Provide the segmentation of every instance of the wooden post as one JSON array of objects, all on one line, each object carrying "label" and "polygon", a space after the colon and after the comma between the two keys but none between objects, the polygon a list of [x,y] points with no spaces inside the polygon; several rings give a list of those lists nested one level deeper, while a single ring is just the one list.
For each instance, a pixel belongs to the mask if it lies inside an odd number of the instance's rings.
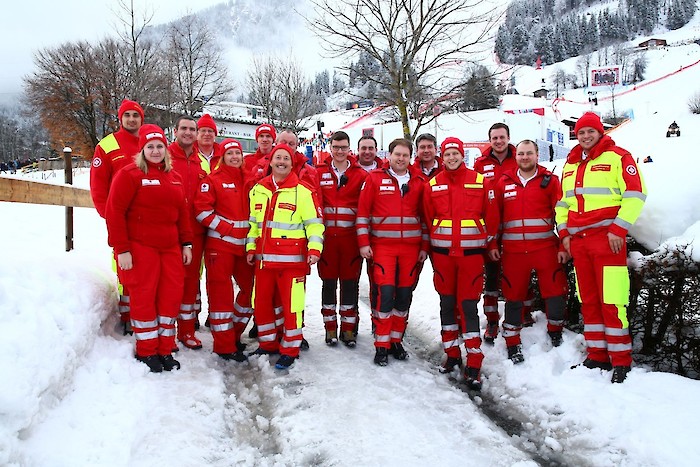
[{"label": "wooden post", "polygon": [[[66,250],[67,252],[73,249],[73,207],[66,206],[66,214],[65,218],[66,224]],[[64,162],[65,183],[72,186],[72,149],[67,146],[63,148]]]}]

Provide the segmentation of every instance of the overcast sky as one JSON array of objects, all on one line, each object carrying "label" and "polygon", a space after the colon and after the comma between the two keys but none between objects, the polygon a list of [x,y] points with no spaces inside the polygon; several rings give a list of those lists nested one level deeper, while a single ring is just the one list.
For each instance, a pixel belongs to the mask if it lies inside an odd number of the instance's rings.
[{"label": "overcast sky", "polygon": [[[0,54],[3,70],[0,76],[0,102],[7,100],[22,90],[22,77],[33,71],[32,53],[43,47],[55,46],[67,41],[88,40],[98,40],[105,36],[116,35],[117,16],[115,12],[119,10],[119,0],[12,0],[3,3],[2,10],[3,21],[0,30]],[[138,12],[150,11],[155,15],[151,24],[160,24],[181,16],[190,11],[197,11],[218,3],[224,0],[133,0]]]}]

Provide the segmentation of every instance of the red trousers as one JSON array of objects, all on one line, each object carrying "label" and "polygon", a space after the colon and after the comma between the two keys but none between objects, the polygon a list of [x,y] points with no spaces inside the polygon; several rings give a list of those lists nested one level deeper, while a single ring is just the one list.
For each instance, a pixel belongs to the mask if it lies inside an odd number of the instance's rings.
[{"label": "red trousers", "polygon": [[336,310],[338,302],[337,291],[337,282],[340,281],[340,302],[341,332],[355,331],[358,321],[358,312],[357,308],[359,283],[359,278],[361,273],[362,259],[360,255],[355,232],[350,235],[332,235],[324,237],[324,248],[318,266],[319,276],[322,280],[322,311],[324,326],[327,331],[337,331],[337,319]]},{"label": "red trousers", "polygon": [[[477,254],[462,256],[451,256],[434,252],[431,257],[434,271],[433,281],[436,291],[440,294],[441,302],[441,332],[443,347],[447,355],[451,357],[460,357],[459,342],[459,322],[467,353],[467,367],[480,368],[483,358],[481,350],[481,342],[477,304],[483,289],[484,280],[483,276],[484,258],[482,254]],[[461,315],[461,319],[457,320],[457,314]]]},{"label": "red trousers", "polygon": [[203,253],[205,237],[202,235],[194,235],[192,245],[192,261],[189,265],[185,266],[185,273],[184,288],[182,296],[178,318],[178,338],[182,339],[186,335],[194,335],[195,331],[195,322],[197,318],[197,300],[200,293],[200,285]]},{"label": "red trousers", "polygon": [[136,355],[143,357],[153,355],[169,355],[175,344],[175,324],[184,282],[184,270],[181,246],[177,245],[166,249],[156,249],[132,241],[131,248],[133,268],[127,271],[120,270],[120,278],[129,287],[131,300],[131,322],[136,342]]},{"label": "red trousers", "polygon": [[[261,268],[256,263],[253,298],[254,314],[258,329],[258,339],[260,348],[269,352],[279,352],[283,355],[298,357],[303,334],[303,314],[305,302],[305,286],[307,267],[286,269],[276,268]],[[277,292],[281,301],[283,321],[283,333],[281,343],[278,337],[275,308],[275,296]]]},{"label": "red trousers", "polygon": [[615,254],[611,251],[606,231],[589,234],[573,236],[570,247],[574,262],[578,291],[584,323],[584,335],[587,345],[588,357],[595,361],[611,362],[613,366],[630,366],[632,362],[631,352],[632,348],[626,310],[629,300],[630,283],[627,267],[627,250],[625,244],[620,252]]},{"label": "red trousers", "polygon": [[[233,353],[237,350],[236,344],[240,338],[253,312],[251,301],[253,282],[253,267],[247,264],[245,256],[234,254],[230,252],[207,248],[205,252],[206,278],[206,283],[209,305],[209,321],[213,339],[213,351],[220,354]],[[238,285],[239,291],[234,300],[234,290],[232,276]]]},{"label": "red trousers", "polygon": [[418,259],[420,244],[404,244],[398,243],[394,245],[373,244],[372,282],[371,299],[373,321],[375,325],[375,347],[381,347],[390,348],[390,344],[400,342],[405,331],[413,290],[418,280],[421,268],[421,264]]}]

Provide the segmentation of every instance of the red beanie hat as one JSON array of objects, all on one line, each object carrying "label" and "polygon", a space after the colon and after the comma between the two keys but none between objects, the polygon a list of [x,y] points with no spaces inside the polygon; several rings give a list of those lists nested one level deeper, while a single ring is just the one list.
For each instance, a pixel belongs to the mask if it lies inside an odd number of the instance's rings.
[{"label": "red beanie hat", "polygon": [[283,143],[281,143],[274,146],[270,154],[273,155],[277,150],[281,149],[289,153],[289,154],[294,160],[295,150],[288,145]]},{"label": "red beanie hat", "polygon": [[235,139],[231,138],[228,138],[223,140],[220,144],[221,150],[221,154],[225,154],[227,150],[232,149],[238,149],[242,152],[243,150],[240,142]]},{"label": "red beanie hat", "polygon": [[197,122],[197,128],[209,128],[213,130],[214,132],[218,134],[218,130],[214,120],[211,116],[210,114],[204,114]]},{"label": "red beanie hat", "polygon": [[457,149],[461,154],[464,158],[464,146],[463,142],[459,139],[455,137],[448,137],[442,142],[441,147],[441,153],[444,157],[444,153],[449,149]]},{"label": "red beanie hat", "polygon": [[168,142],[164,133],[162,129],[158,125],[152,124],[145,124],[140,127],[139,132],[139,146],[140,150],[143,150],[144,146],[149,142],[153,140],[161,140],[167,147]]},{"label": "red beanie hat", "polygon": [[270,135],[274,139],[272,140],[276,139],[276,131],[273,125],[269,124],[262,124],[256,128],[255,135],[255,139],[257,140],[259,135],[262,134],[266,133]]},{"label": "red beanie hat", "polygon": [[128,99],[124,99],[121,104],[118,110],[118,118],[121,123],[123,114],[127,111],[134,111],[138,112],[141,117],[142,121],[144,120],[144,112],[141,106],[136,102]]},{"label": "red beanie hat", "polygon": [[590,127],[598,131],[601,135],[604,134],[604,129],[600,117],[596,114],[592,112],[586,112],[579,118],[575,125],[574,133],[578,133],[579,130],[586,127]]}]

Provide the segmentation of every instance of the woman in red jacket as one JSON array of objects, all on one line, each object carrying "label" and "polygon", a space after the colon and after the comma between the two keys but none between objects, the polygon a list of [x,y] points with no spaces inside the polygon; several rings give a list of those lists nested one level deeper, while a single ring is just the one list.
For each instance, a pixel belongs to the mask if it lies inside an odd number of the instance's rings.
[{"label": "woman in red jacket", "polygon": [[[214,344],[213,351],[223,359],[241,362],[247,360],[240,342],[240,338],[253,312],[251,301],[253,282],[253,267],[247,263],[245,249],[246,239],[249,227],[249,207],[248,194],[252,183],[247,183],[243,167],[243,156],[241,143],[234,139],[225,139],[220,146],[223,151],[220,167],[202,181],[194,202],[197,221],[207,228],[207,238],[205,244],[206,283],[209,302],[209,318]],[[234,303],[234,291],[231,279],[232,275],[240,289]]]},{"label": "woman in red jacket", "polygon": [[186,202],[181,178],[173,170],[167,147],[167,141],[162,129],[155,125],[147,124],[139,129],[139,152],[136,157],[135,162],[123,168],[115,177],[107,200],[106,217],[110,244],[116,252],[120,278],[129,288],[131,295],[131,322],[136,340],[136,359],[146,364],[153,373],[181,368],[179,362],[172,357],[171,352],[175,344],[175,325],[184,283],[184,266],[192,262],[191,233]]}]

